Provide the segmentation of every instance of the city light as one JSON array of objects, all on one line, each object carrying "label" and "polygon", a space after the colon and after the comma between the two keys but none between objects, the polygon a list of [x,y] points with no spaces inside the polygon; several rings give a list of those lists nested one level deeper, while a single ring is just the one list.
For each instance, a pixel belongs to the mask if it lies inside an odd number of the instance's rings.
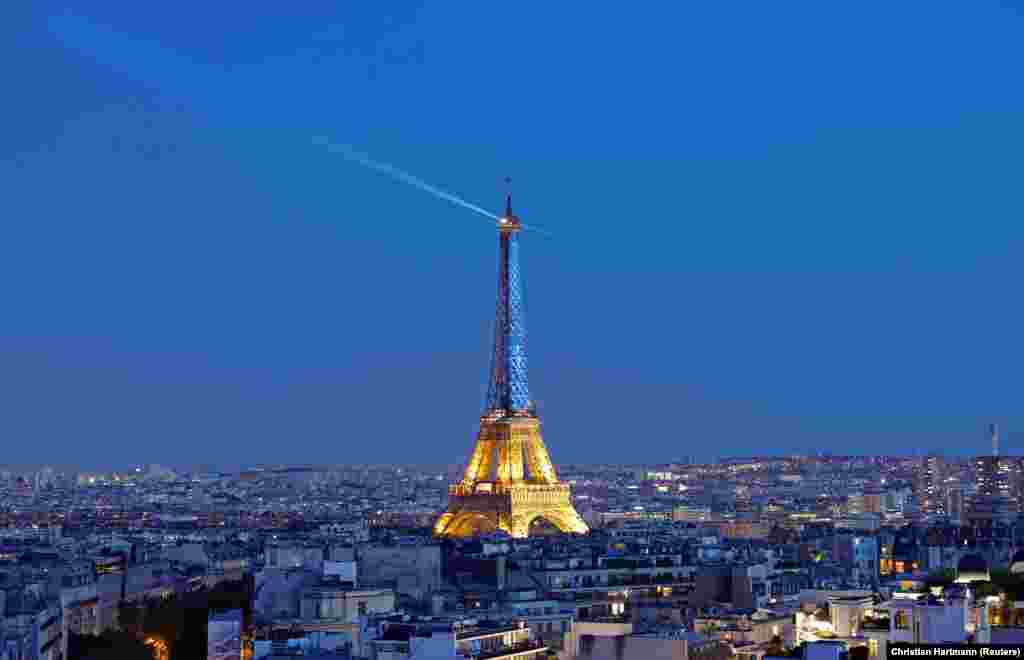
[{"label": "city light", "polygon": [[[539,3],[313,3],[201,4],[75,3],[75,10],[18,9],[5,48],[3,171],[4,230],[0,508],[0,660],[261,660],[265,658],[544,660],[876,660],[1024,654],[1024,438],[1020,425],[1022,194],[1023,93],[1014,91],[1024,56],[1024,0],[946,3],[603,3],[564,7]],[[557,229],[557,241],[538,242],[535,219]]]}]

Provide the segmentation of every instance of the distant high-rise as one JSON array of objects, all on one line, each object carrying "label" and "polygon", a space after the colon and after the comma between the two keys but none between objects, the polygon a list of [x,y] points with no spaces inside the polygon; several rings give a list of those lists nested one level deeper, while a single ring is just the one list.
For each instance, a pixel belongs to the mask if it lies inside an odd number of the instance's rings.
[{"label": "distant high-rise", "polygon": [[1021,509],[1022,465],[1019,457],[999,456],[997,462],[996,488],[998,496],[1006,505],[1011,513],[1019,513]]},{"label": "distant high-rise", "polygon": [[948,516],[953,519],[958,521],[962,519],[963,515],[963,491],[958,487],[948,489],[947,493],[945,510]]},{"label": "distant high-rise", "polygon": [[947,475],[947,468],[944,456],[934,451],[923,459],[916,486],[916,496],[923,513],[930,516],[943,515],[947,513],[946,506],[946,498],[945,479]]},{"label": "distant high-rise", "polygon": [[992,451],[991,456],[977,456],[975,461],[976,498],[990,498],[998,496],[1000,492],[999,483],[998,426],[994,424],[987,424],[985,433],[986,439],[991,443]]},{"label": "distant high-rise", "polygon": [[1001,518],[1006,518],[1011,512],[1012,495],[1015,473],[1019,472],[1013,467],[1014,459],[999,456],[999,440],[998,425],[989,423],[986,427],[986,438],[991,443],[992,455],[977,456],[974,461],[976,491],[971,508],[970,517],[974,523],[984,523]]},{"label": "distant high-rise", "polygon": [[998,492],[997,482],[998,468],[998,457],[994,456],[979,456],[975,458],[974,467],[977,498],[990,497],[995,497]]},{"label": "distant high-rise", "polygon": [[997,424],[989,424],[986,428],[986,434],[991,443],[993,455],[993,465],[987,469],[994,474],[992,486],[989,488],[1011,513],[1019,513],[1024,512],[1024,469],[1020,457],[1013,457],[1000,454],[1000,436]]}]

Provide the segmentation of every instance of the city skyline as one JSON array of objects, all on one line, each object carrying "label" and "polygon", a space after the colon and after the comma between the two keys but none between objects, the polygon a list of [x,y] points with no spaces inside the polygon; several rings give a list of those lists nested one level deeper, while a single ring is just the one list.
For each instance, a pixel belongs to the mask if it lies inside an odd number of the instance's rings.
[{"label": "city skyline", "polygon": [[[524,262],[535,397],[558,463],[667,461],[674,457],[809,452],[985,454],[984,424],[1024,430],[1014,391],[1024,360],[1017,343],[1023,316],[1011,303],[1020,268],[1020,206],[1014,176],[1024,135],[1024,97],[1013,85],[1023,19],[1010,3],[981,2],[954,8],[920,3],[834,8],[672,8],[644,39],[629,34],[632,18],[595,8],[582,18],[570,10],[413,8],[391,15],[355,8],[299,13],[254,8],[242,23],[234,11],[208,7],[200,24],[181,14],[125,9],[51,13],[42,5],[10,11],[16,33],[5,61],[38,55],[11,79],[11,127],[0,144],[0,176],[9,182],[7,254],[0,267],[10,291],[0,345],[0,391],[8,405],[0,423],[13,463],[45,464],[55,451],[67,462],[91,465],[97,450],[143,463],[174,464],[177,452],[229,463],[243,452],[255,462],[376,463],[392,459],[395,410],[431,415],[433,438],[401,448],[408,461],[458,463],[467,456],[484,393],[495,256],[487,225],[472,214],[355,166],[311,142],[318,135],[355,147],[497,212],[505,176],[515,180],[517,207],[554,237],[526,236]],[[530,48],[493,48],[495,35],[470,28],[482,23],[532,37]],[[585,28],[600,38],[561,59],[562,35]]]},{"label": "city skyline", "polygon": [[0,6],[4,128],[0,133],[0,529],[0,660],[844,660],[1024,653],[1024,414],[1019,405],[1024,310],[1014,303],[1024,271],[1020,168],[1024,145],[1024,0],[692,3],[46,3]]}]

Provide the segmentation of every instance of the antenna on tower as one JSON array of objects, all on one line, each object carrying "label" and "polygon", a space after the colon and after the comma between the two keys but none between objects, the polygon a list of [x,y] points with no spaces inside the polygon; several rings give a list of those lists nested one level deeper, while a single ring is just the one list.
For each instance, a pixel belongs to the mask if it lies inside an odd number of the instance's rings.
[{"label": "antenna on tower", "polygon": [[992,455],[997,458],[999,454],[999,442],[998,425],[992,422],[988,427],[992,445]]},{"label": "antenna on tower", "polygon": [[[512,210],[511,177],[506,176],[503,180],[506,188],[506,206],[503,218],[506,219],[515,219],[517,228],[524,230],[549,238],[554,238],[550,232],[536,226],[523,224],[513,214]],[[504,220],[499,218],[499,223],[504,222]]]}]

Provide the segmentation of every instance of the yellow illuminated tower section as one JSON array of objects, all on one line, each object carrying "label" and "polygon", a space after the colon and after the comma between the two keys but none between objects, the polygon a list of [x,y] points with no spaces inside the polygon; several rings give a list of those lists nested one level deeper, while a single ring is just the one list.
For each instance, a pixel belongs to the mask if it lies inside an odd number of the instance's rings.
[{"label": "yellow illuminated tower section", "polygon": [[523,227],[512,211],[509,196],[504,215],[498,220],[499,244],[499,274],[497,316],[487,399],[474,449],[461,482],[450,486],[448,507],[434,525],[434,535],[445,537],[466,537],[502,529],[517,538],[527,538],[532,521],[542,518],[564,533],[586,534],[589,529],[572,505],[569,484],[560,483],[541,435],[540,424],[528,387],[525,323],[519,265],[519,232]]}]

